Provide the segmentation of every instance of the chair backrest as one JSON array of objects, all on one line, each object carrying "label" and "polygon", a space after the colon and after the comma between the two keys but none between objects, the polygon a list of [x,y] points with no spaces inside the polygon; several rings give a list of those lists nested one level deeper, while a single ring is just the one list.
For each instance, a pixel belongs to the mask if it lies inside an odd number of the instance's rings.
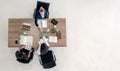
[{"label": "chair backrest", "polygon": [[20,49],[22,50],[16,52],[15,54],[18,62],[23,63],[28,63],[33,59],[34,53],[34,48],[32,48],[32,52],[30,53],[30,57],[28,58],[29,51],[24,49]]},{"label": "chair backrest", "polygon": [[39,1],[37,1],[36,11],[37,10],[38,11],[41,6],[47,11],[49,11],[49,7],[50,3]]},{"label": "chair backrest", "polygon": [[18,52],[17,50],[15,54],[17,59],[24,60],[27,58],[27,54],[26,53],[22,51],[23,52],[19,51]]},{"label": "chair backrest", "polygon": [[36,14],[39,10],[40,7],[42,6],[48,13],[48,18],[49,16],[49,9],[50,3],[45,2],[41,1],[37,1],[37,4],[35,10],[34,8],[33,18],[35,18]]},{"label": "chair backrest", "polygon": [[55,55],[54,55],[52,50],[49,50],[46,54],[42,55],[40,55],[40,60],[41,58],[40,62],[44,69],[45,68],[46,69],[51,68],[55,66],[56,66],[56,62],[55,64],[56,59]]}]

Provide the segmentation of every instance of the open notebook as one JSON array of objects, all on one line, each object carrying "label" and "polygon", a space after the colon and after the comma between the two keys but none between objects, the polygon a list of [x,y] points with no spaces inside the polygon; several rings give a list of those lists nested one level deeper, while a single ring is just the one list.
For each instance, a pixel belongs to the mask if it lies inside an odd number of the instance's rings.
[{"label": "open notebook", "polygon": [[47,28],[47,20],[37,20],[37,22],[39,26],[39,27],[46,28]]},{"label": "open notebook", "polygon": [[19,41],[20,45],[31,45],[32,47],[33,43],[33,37],[29,35],[25,36],[26,35],[20,35],[20,40]]},{"label": "open notebook", "polygon": [[49,42],[57,43],[57,36],[49,36]]}]

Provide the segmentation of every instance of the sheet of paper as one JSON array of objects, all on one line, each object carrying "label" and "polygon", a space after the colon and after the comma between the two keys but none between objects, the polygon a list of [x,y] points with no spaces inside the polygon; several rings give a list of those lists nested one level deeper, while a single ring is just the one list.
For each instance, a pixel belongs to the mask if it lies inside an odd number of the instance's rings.
[{"label": "sheet of paper", "polygon": [[42,28],[47,28],[47,20],[42,20]]},{"label": "sheet of paper", "polygon": [[57,36],[49,36],[49,42],[57,43]]},{"label": "sheet of paper", "polygon": [[42,20],[37,20],[37,23],[39,27],[42,27]]}]

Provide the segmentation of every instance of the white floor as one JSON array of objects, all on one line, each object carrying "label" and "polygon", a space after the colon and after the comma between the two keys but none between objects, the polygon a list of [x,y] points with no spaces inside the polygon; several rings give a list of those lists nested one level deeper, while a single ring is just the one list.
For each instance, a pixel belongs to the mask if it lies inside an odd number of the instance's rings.
[{"label": "white floor", "polygon": [[35,55],[33,61],[28,64],[22,64],[17,62],[14,54],[17,49],[13,48],[8,48],[8,19],[11,18],[32,18],[33,9],[34,9],[36,4],[36,0],[0,0],[0,71],[120,71],[120,1],[118,0],[43,0],[51,3],[50,8],[50,17],[53,18],[62,18],[60,17],[66,18],[67,23],[67,48],[52,48],[54,51],[57,58],[57,66],[51,69],[46,70],[42,68],[42,67],[39,63],[37,55]]}]

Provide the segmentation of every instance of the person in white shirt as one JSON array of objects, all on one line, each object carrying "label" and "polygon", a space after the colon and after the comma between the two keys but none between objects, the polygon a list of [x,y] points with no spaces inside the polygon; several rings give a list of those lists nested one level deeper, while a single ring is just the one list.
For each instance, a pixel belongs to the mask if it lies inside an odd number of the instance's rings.
[{"label": "person in white shirt", "polygon": [[24,32],[24,33],[20,35],[19,40],[20,47],[19,51],[23,49],[27,50],[28,52],[28,58],[29,58],[31,53],[33,50],[32,49],[33,41],[33,37],[32,36],[27,34],[27,33]]},{"label": "person in white shirt", "polygon": [[19,45],[19,50],[17,50],[15,54],[18,62],[25,63],[29,63],[33,58],[34,53],[33,42],[33,36],[27,33],[30,33],[31,24],[27,23],[23,23],[22,28],[22,32],[19,36],[17,40],[17,42]]}]

